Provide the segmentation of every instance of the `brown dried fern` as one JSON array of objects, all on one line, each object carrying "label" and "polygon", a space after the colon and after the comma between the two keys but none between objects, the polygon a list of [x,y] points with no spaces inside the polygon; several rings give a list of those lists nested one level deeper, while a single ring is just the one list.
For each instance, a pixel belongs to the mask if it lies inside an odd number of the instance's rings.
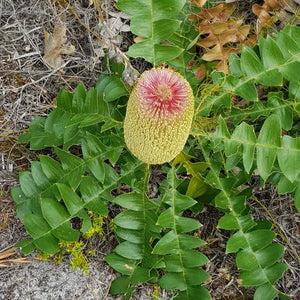
[{"label": "brown dried fern", "polygon": [[253,13],[258,17],[257,24],[257,32],[259,33],[264,27],[268,27],[272,25],[274,22],[274,11],[280,8],[280,4],[279,4],[278,0],[264,0],[264,1],[263,5],[253,4],[252,9]]},{"label": "brown dried fern", "polygon": [[229,73],[227,61],[229,56],[232,52],[236,53],[240,51],[241,45],[245,43],[249,34],[250,26],[248,25],[243,25],[243,19],[241,18],[237,19],[232,17],[235,7],[234,3],[223,3],[208,9],[201,9],[200,13],[191,17],[192,21],[198,20],[202,21],[196,26],[202,36],[196,44],[201,47],[204,48],[206,53],[202,57],[202,59],[208,61],[219,61],[215,69]]}]

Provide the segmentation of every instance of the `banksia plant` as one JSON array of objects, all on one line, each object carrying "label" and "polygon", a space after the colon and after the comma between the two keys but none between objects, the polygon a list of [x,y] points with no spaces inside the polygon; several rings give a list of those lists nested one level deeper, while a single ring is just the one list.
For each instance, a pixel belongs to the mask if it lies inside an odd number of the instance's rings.
[{"label": "banksia plant", "polygon": [[156,68],[143,73],[134,87],[129,99],[124,125],[125,142],[130,151],[139,159],[144,162],[150,164],[161,164],[169,161],[175,157],[183,148],[188,137],[192,121],[194,109],[194,99],[192,90],[189,84],[180,74],[169,69],[161,68]]}]

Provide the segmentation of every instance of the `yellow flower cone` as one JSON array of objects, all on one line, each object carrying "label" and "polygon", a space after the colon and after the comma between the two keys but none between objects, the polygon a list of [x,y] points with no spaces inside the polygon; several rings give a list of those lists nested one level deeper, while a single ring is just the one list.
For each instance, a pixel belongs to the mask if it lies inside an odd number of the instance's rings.
[{"label": "yellow flower cone", "polygon": [[138,80],[132,91],[128,102],[124,125],[124,131],[125,141],[128,148],[137,158],[146,163],[151,164],[161,164],[171,160],[182,151],[188,137],[190,131],[194,109],[194,99],[192,90],[189,84],[180,74],[169,69],[159,68],[144,72]]}]

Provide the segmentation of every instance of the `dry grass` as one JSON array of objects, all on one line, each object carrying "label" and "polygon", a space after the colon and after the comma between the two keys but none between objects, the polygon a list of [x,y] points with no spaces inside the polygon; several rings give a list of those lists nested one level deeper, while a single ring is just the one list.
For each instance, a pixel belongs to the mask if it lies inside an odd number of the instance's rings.
[{"label": "dry grass", "polygon": [[9,267],[11,263],[30,263],[30,261],[28,261],[26,257],[20,257],[14,258],[14,256],[18,254],[17,250],[14,248],[10,248],[6,250],[5,250],[0,253],[0,267],[8,268]]},{"label": "dry grass", "polygon": [[[27,147],[17,144],[17,136],[24,131],[35,116],[45,116],[53,106],[58,89],[66,86],[70,91],[82,80],[87,87],[94,86],[102,70],[101,66],[102,44],[92,33],[82,26],[68,5],[64,5],[65,0],[0,0],[0,242],[0,250],[8,249],[16,242],[26,236],[23,226],[16,216],[14,205],[9,195],[10,186],[17,184],[16,174],[21,170],[28,169],[31,161],[35,159],[37,154],[32,154]],[[286,247],[284,261],[292,267],[278,283],[281,290],[300,300],[299,279],[300,268],[298,259],[295,252],[299,251],[299,228],[300,216],[296,213],[289,196],[277,194],[273,187],[267,185],[266,189],[257,188],[256,197],[267,209],[277,225],[278,241]],[[232,255],[225,255],[225,245],[228,238],[228,232],[216,231],[217,220],[220,216],[217,211],[210,208],[201,214],[201,221],[206,229],[202,234],[210,245],[204,251],[212,261],[207,265],[207,271],[212,275],[212,279],[207,285],[214,299],[252,299],[253,290],[239,288],[237,280],[238,272]],[[65,63],[64,67],[59,70],[52,70],[43,62],[44,40],[44,29],[52,33],[55,22],[59,18],[63,18],[67,27],[67,37],[69,42],[75,46],[75,55],[64,57]],[[81,20],[94,32],[99,33],[98,22],[101,15],[95,7],[88,5],[89,1],[72,1],[72,6]],[[126,16],[120,19],[115,18],[114,0],[102,0],[100,5],[103,18],[118,34],[121,29],[119,20],[126,24]],[[254,214],[257,219],[270,218],[260,204],[252,200],[251,205]],[[152,287],[147,285],[138,289],[135,299],[145,299],[151,295]],[[121,50],[125,50],[132,41],[127,33],[123,33],[118,45]],[[161,178],[157,170],[157,178],[152,178],[153,184],[150,192],[155,195]],[[131,61],[140,72],[144,70],[150,66],[138,60]],[[100,249],[95,259],[102,259],[103,255],[109,251],[109,247]],[[163,292],[162,299],[170,299],[171,295]],[[98,241],[93,241],[99,250],[103,245]],[[8,273],[0,273],[0,277],[9,278]],[[13,297],[10,293],[6,298]]]},{"label": "dry grass", "polygon": [[[101,72],[101,58],[97,56],[100,46],[98,41],[78,23],[77,19],[68,6],[59,5],[64,1],[42,1],[2,0],[0,32],[1,52],[0,68],[1,98],[1,137],[16,135],[28,126],[33,117],[43,115],[51,108],[58,90],[62,87],[74,88],[79,81],[83,81],[86,86],[93,86]],[[76,48],[74,55],[65,57],[65,66],[59,70],[49,69],[43,60],[44,42],[44,29],[52,33],[55,21],[59,18],[64,19],[67,26],[67,38]],[[98,23],[97,11],[92,6],[84,7],[80,5],[81,1],[74,1],[74,9],[78,15],[88,27],[95,29]],[[105,17],[110,17],[104,12],[112,6],[112,1],[105,0],[102,5]]]}]

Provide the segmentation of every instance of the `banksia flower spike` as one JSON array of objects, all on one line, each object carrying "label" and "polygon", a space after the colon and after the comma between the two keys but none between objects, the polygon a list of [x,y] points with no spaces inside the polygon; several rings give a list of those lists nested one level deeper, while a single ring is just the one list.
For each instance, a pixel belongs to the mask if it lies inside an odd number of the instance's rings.
[{"label": "banksia flower spike", "polygon": [[180,74],[169,69],[161,68],[156,68],[143,73],[135,85],[131,93],[127,107],[126,117],[124,123],[124,133],[126,145],[135,156],[142,161],[149,164],[161,164],[169,161],[182,151],[189,134],[193,116],[194,108],[194,99],[192,90],[189,84]]}]

